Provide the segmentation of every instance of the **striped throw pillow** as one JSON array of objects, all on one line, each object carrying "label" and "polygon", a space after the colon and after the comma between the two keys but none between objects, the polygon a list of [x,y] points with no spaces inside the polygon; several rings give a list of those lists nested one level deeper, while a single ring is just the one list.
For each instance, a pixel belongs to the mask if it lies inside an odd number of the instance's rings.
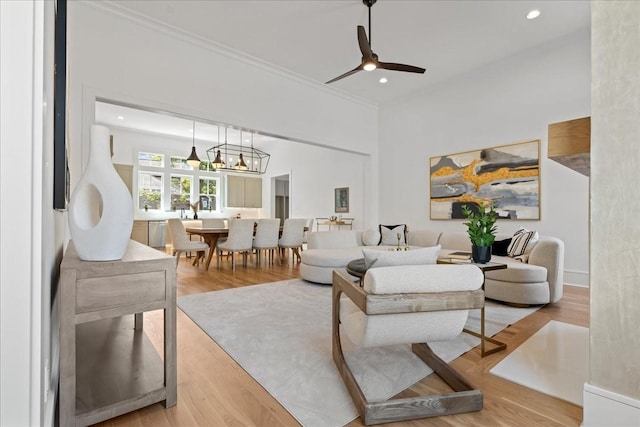
[{"label": "striped throw pillow", "polygon": [[514,234],[507,250],[508,256],[513,257],[521,256],[530,252],[538,241],[539,240],[539,236],[537,231],[530,231],[524,228],[522,228],[517,231]]}]

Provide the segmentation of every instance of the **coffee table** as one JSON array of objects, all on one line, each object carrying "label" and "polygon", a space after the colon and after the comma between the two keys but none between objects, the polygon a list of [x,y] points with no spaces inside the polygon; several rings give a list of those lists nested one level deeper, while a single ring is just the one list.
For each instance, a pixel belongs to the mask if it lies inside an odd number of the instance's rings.
[{"label": "coffee table", "polygon": [[[485,309],[484,305],[481,309],[481,329],[480,333],[467,329],[463,329],[464,332],[477,337],[481,339],[480,350],[480,355],[483,357],[507,349],[507,344],[485,335]],[[488,271],[503,269],[507,269],[507,264],[489,262],[484,264],[456,261],[455,259],[444,258],[436,260],[438,264],[468,264],[476,266],[483,272],[483,276]],[[496,346],[490,349],[486,349],[486,341]],[[483,279],[482,289],[484,290],[484,281]]]},{"label": "coffee table", "polygon": [[365,260],[364,258],[359,258],[349,262],[346,267],[346,271],[351,275],[357,277],[362,280],[367,270]]}]

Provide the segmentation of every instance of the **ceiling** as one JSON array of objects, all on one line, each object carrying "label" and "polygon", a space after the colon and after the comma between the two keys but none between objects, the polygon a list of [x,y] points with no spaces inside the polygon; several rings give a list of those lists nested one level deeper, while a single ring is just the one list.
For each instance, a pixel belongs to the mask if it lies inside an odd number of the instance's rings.
[{"label": "ceiling", "polygon": [[[372,47],[382,61],[403,63],[427,68],[426,74],[378,70],[370,72],[362,71],[327,86],[325,82],[359,65],[360,57],[356,34],[356,25],[363,25],[369,35],[367,7],[359,0],[259,0],[255,1],[243,0],[121,0],[108,2],[114,7],[129,14],[140,15],[204,39],[225,50],[229,50],[252,61],[269,64],[282,72],[301,77],[333,90],[376,104],[392,101],[458,75],[468,73],[482,66],[554,39],[590,27],[590,1],[575,0],[565,1],[504,0],[498,1],[466,0],[462,1],[378,0],[372,9]],[[187,118],[171,117],[99,102],[96,107],[96,122],[104,124],[165,134],[192,139],[193,122]],[[210,142],[224,142],[224,127],[219,141],[217,125],[197,122],[195,139]],[[240,134],[238,129],[228,128],[228,143],[239,144]],[[542,13],[536,20],[526,20],[526,14],[533,9],[539,9]],[[273,140],[272,136],[254,133],[254,142]],[[251,136],[245,132],[242,139],[245,144]],[[382,85],[378,80],[383,76],[389,81]]]},{"label": "ceiling", "polygon": [[[362,71],[330,85],[335,89],[376,104],[392,100],[551,40],[590,27],[590,1],[573,0],[567,1],[514,0],[494,1],[468,0],[461,1],[379,0],[372,8],[372,47],[382,61],[403,63],[427,68],[425,75],[384,70]],[[123,0],[111,4],[132,14],[139,14],[207,40],[221,47],[321,84],[359,65],[361,56],[356,37],[356,25],[364,25],[368,35],[367,8],[360,0],[281,0],[277,1],[257,0],[208,1],[204,0]],[[526,14],[533,9],[539,9],[542,14],[536,20],[526,20]],[[384,85],[377,81],[384,76],[389,79]]]}]

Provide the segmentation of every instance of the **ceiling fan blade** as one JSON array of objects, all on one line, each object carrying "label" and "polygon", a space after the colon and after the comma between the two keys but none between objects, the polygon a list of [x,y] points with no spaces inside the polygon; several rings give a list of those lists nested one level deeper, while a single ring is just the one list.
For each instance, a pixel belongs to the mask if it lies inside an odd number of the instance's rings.
[{"label": "ceiling fan blade", "polygon": [[389,70],[417,73],[424,73],[426,70],[423,68],[409,65],[394,63],[378,62],[378,68]]},{"label": "ceiling fan blade", "polygon": [[365,30],[363,26],[357,26],[357,34],[359,46],[363,57],[370,58],[373,54],[371,47],[367,38]]},{"label": "ceiling fan blade", "polygon": [[363,69],[362,64],[357,67],[331,80],[326,82],[325,84],[329,84],[342,79],[351,75]]}]

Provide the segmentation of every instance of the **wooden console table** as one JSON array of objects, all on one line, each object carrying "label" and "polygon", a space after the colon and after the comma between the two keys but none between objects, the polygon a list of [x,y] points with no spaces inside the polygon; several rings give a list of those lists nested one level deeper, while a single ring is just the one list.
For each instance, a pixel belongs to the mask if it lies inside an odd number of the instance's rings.
[{"label": "wooden console table", "polygon": [[[131,240],[122,260],[101,262],[81,261],[71,241],[61,262],[60,282],[60,397],[59,404],[60,426],[83,426],[100,422],[164,400],[166,407],[175,406],[177,399],[176,344],[176,271],[174,257]],[[163,358],[158,354],[143,330],[143,311],[164,310],[164,345]]]},{"label": "wooden console table", "polygon": [[328,218],[316,218],[316,231],[320,231],[320,226],[327,226],[329,231],[336,227],[339,231],[343,227],[348,229],[352,229],[354,218],[344,218],[337,220],[331,220]]}]

